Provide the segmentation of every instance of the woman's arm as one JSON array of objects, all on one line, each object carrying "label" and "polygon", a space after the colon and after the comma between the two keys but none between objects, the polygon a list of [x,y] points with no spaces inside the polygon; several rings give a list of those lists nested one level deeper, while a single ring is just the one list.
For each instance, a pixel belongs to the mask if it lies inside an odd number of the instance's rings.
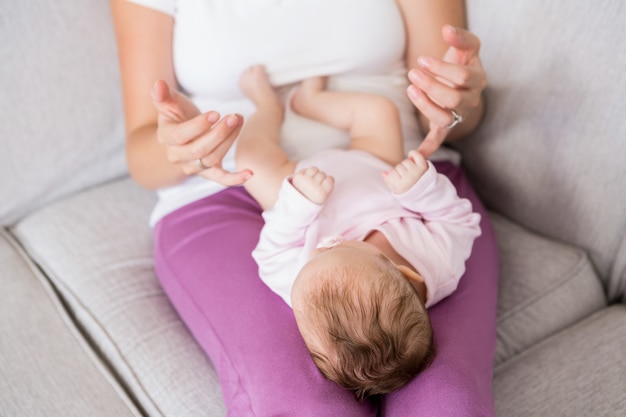
[{"label": "woman's arm", "polygon": [[[453,140],[464,137],[475,130],[482,118],[484,106],[481,92],[486,85],[486,76],[478,56],[480,42],[476,36],[462,29],[466,27],[466,19],[465,4],[463,0],[398,0],[404,19],[407,32],[407,47],[406,56],[410,79],[413,84],[409,89],[409,96],[419,110],[420,127],[428,134],[419,152],[428,156],[437,149],[444,139]],[[454,119],[451,109],[463,117],[463,122],[452,129],[447,128]]]},{"label": "woman's arm", "polygon": [[[174,22],[173,17],[124,0],[110,0],[117,39],[126,126],[126,146],[127,162],[131,176],[141,185],[152,190],[178,183],[187,176],[195,174],[229,185],[241,183],[248,173],[227,173],[221,169],[221,160],[237,136],[242,124],[241,116],[230,115],[220,120],[216,112],[201,114],[193,103],[177,91],[177,83],[173,68],[172,41]],[[202,164],[211,168],[203,170],[197,160],[202,159]]]},{"label": "woman's arm", "polygon": [[150,92],[155,82],[162,79],[172,86],[176,85],[172,62],[171,46],[172,42],[173,18],[162,13],[122,0],[110,0],[116,32],[126,127],[126,146],[127,162],[131,176],[140,184],[148,188],[157,188],[178,182],[184,178],[184,173],[180,167],[173,165],[167,160],[165,148],[158,143],[156,139],[158,113],[150,98]]}]

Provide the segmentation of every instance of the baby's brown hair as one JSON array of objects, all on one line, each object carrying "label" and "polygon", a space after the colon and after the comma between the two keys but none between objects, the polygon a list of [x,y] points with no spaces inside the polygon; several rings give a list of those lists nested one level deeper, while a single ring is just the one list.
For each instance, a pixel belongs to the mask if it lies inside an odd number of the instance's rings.
[{"label": "baby's brown hair", "polygon": [[[423,302],[416,291],[398,268],[386,259],[380,259],[373,262],[379,266],[373,272],[370,265],[345,268],[335,268],[320,275],[320,284],[310,296],[307,303],[307,322],[316,329],[317,339],[323,346],[324,352],[318,346],[310,347],[311,356],[319,369],[329,379],[354,392],[359,399],[374,395],[389,393],[403,387],[434,360],[435,351],[432,328]],[[370,274],[369,279],[363,279],[363,274]],[[363,286],[364,281],[368,283],[367,288]]]}]

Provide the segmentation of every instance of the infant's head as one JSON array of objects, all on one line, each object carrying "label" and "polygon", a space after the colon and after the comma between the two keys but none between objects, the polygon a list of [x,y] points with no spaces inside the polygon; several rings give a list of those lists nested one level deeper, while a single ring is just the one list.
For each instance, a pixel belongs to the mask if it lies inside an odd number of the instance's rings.
[{"label": "infant's head", "polygon": [[433,333],[427,313],[420,295],[400,269],[375,248],[363,242],[350,241],[315,254],[299,273],[292,291],[292,302],[297,323],[313,359],[320,371],[328,378],[351,390],[360,398],[372,395],[388,393],[400,388],[428,366],[434,357]]}]

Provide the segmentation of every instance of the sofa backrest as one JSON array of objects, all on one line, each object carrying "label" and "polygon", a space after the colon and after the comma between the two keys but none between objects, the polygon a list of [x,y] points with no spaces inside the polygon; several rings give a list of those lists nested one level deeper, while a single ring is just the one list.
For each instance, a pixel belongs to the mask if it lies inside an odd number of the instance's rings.
[{"label": "sofa backrest", "polygon": [[460,145],[468,173],[488,206],[539,233],[581,246],[587,250],[605,284],[611,300],[624,299],[626,278],[626,105],[626,5],[622,0],[600,0],[592,2],[581,0],[467,0],[470,28],[482,38],[481,55],[489,76],[488,109],[484,123],[472,138]]},{"label": "sofa backrest", "polygon": [[35,209],[61,197],[125,174],[123,143],[123,121],[116,53],[108,0],[4,1],[0,13],[0,84],[1,97],[0,102],[0,138],[2,142],[0,156],[0,225],[9,225]]}]

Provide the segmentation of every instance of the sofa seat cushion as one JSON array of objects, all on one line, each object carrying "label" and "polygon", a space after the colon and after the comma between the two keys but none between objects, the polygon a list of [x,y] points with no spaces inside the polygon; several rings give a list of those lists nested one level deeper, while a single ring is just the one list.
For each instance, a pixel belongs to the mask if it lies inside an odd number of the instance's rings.
[{"label": "sofa seat cushion", "polygon": [[81,417],[85,416],[102,417],[116,416],[123,417],[142,416],[91,349],[83,340],[77,337],[70,318],[63,309],[47,281],[4,229],[0,229],[0,287],[2,291],[0,298],[0,393],[1,415],[39,417],[50,416]]},{"label": "sofa seat cushion", "polygon": [[490,214],[498,242],[501,262],[498,309],[496,364],[500,363],[545,338],[557,332],[606,306],[605,294],[601,282],[596,275],[588,257],[581,249],[534,234],[495,213]]},{"label": "sofa seat cushion", "polygon": [[191,336],[163,293],[153,271],[151,231],[148,224],[149,213],[155,202],[154,194],[141,189],[130,180],[126,179],[95,188],[56,203],[29,216],[15,226],[13,231],[28,252],[50,278],[85,331],[97,346],[149,416],[224,416],[225,412],[219,384],[213,367]]},{"label": "sofa seat cushion", "polygon": [[[150,415],[182,415],[198,413],[213,416],[225,415],[218,381],[212,366],[187,331],[163,293],[153,271],[151,230],[148,225],[149,213],[155,201],[152,193],[142,190],[128,179],[99,187],[59,202],[29,216],[15,226],[13,230],[29,253],[53,281],[79,321]],[[537,236],[493,213],[492,218],[500,245],[502,276],[500,290],[497,359],[501,362],[529,346],[568,326],[606,304],[600,284],[583,252],[570,246]]]},{"label": "sofa seat cushion", "polygon": [[[146,222],[154,200],[151,193],[141,190],[128,179],[100,187],[58,203],[28,217],[16,226],[13,232],[53,281],[83,327],[150,415],[183,415],[196,412],[211,416],[221,416],[225,414],[217,380],[212,366],[195,344],[164,296],[152,270],[151,249],[151,232]],[[519,405],[510,406],[506,383],[508,369],[525,374],[531,372],[520,365],[521,371],[514,367],[519,359],[506,360],[535,343],[563,329],[606,305],[601,286],[583,251],[536,235],[491,212],[501,252],[501,277],[498,313],[498,341],[496,386],[497,400],[511,410],[527,410]],[[3,277],[17,274],[3,256]],[[53,332],[56,340],[58,330],[46,322],[44,328]],[[559,340],[569,329],[550,340]],[[12,317],[3,311],[2,317]],[[529,395],[541,394],[532,390]],[[1,352],[11,352],[6,347]]]},{"label": "sofa seat cushion", "polygon": [[625,357],[626,335],[626,305],[615,305],[600,311],[588,318],[542,342],[521,354],[495,368],[494,387],[498,417],[555,416],[579,416],[610,417],[623,415],[626,408],[626,364]]}]

